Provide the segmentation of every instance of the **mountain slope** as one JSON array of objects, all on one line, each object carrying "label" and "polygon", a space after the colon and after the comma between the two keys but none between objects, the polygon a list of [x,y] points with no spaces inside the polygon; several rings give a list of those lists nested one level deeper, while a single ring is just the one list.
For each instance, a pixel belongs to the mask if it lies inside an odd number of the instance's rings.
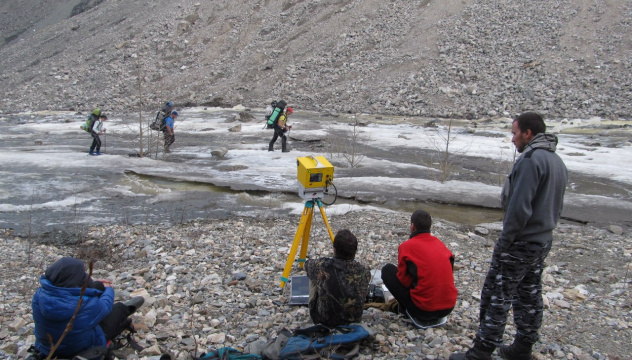
[{"label": "mountain slope", "polygon": [[[632,1],[536,1],[424,0],[402,1],[359,0],[213,1],[194,3],[186,1],[67,1],[54,8],[46,1],[39,19],[51,19],[49,14],[67,12],[79,4],[88,5],[76,16],[61,17],[56,23],[43,27],[41,20],[15,38],[4,36],[5,44],[0,48],[1,88],[0,110],[7,112],[48,109],[87,110],[95,106],[119,110],[137,109],[141,99],[144,108],[153,109],[168,98],[180,105],[243,105],[262,108],[270,100],[282,97],[295,107],[311,110],[473,118],[513,114],[526,110],[537,110],[550,117],[632,117]],[[3,18],[17,17],[20,11],[34,12],[23,2],[2,6]]]}]

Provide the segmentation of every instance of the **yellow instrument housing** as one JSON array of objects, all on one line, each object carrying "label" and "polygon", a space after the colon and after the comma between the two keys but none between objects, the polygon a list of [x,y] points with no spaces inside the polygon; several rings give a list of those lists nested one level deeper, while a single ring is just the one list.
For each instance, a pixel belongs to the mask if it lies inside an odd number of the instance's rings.
[{"label": "yellow instrument housing", "polygon": [[323,188],[327,187],[327,181],[333,181],[334,172],[334,168],[328,160],[323,156],[309,156],[307,157],[301,157],[297,158],[297,164],[298,168],[297,173],[297,180],[304,189]]}]

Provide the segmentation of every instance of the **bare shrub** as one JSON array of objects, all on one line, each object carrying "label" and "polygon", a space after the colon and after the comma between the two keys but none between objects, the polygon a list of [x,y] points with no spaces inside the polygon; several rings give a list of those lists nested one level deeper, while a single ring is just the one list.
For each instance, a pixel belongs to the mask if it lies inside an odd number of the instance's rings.
[{"label": "bare shrub", "polygon": [[509,158],[503,148],[499,148],[499,156],[493,160],[493,162],[495,169],[495,181],[494,185],[503,186],[505,179],[510,172],[515,161],[516,157],[516,152],[514,148],[513,155],[513,159]]},{"label": "bare shrub", "polygon": [[338,130],[332,129],[331,124],[329,127],[329,135],[327,148],[331,158],[340,157],[346,162],[349,167],[354,168],[360,167],[362,162],[365,157],[361,152],[361,148],[370,141],[370,135],[365,135],[365,132],[361,130],[362,125],[358,121],[357,116],[354,117],[354,122],[350,124],[351,129]]},{"label": "bare shrub", "polygon": [[450,119],[446,130],[436,129],[436,138],[426,134],[428,141],[437,152],[438,154],[432,164],[437,166],[439,171],[439,176],[438,181],[443,183],[450,179],[453,174],[453,170],[456,164],[466,153],[469,147],[466,147],[454,149],[453,144],[457,137],[457,134],[453,131],[452,124],[452,119]]}]

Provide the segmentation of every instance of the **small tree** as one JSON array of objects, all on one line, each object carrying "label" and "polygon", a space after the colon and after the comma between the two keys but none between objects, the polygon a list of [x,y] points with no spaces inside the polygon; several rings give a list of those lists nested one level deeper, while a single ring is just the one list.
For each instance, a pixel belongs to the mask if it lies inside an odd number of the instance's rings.
[{"label": "small tree", "polygon": [[453,172],[454,164],[458,158],[458,155],[464,155],[468,149],[463,148],[455,150],[451,147],[456,138],[452,128],[452,119],[450,119],[447,127],[447,131],[444,133],[439,130],[436,132],[438,139],[427,135],[429,142],[439,154],[439,159],[438,163],[440,174],[439,182],[444,183],[449,179]]},{"label": "small tree", "polygon": [[443,154],[442,159],[440,163],[440,168],[442,176],[441,177],[441,182],[444,183],[448,178],[450,171],[452,163],[452,159],[450,155],[450,148],[452,125],[452,119],[450,119],[448,126],[447,134],[445,137],[440,133],[438,133],[439,137],[442,139],[445,146],[445,150]]},{"label": "small tree", "polygon": [[351,168],[355,168],[359,167],[365,156],[361,152],[361,147],[369,141],[370,141],[370,136],[364,136],[364,132],[360,129],[361,125],[356,116],[354,122],[349,125],[353,128],[350,130],[341,130],[333,129],[329,125],[328,149],[331,158],[341,156]]},{"label": "small tree", "polygon": [[347,132],[347,141],[342,143],[343,148],[342,155],[345,159],[351,168],[359,167],[361,163],[365,156],[359,152],[362,145],[369,141],[370,137],[368,138],[363,137],[363,132],[359,129],[359,125],[360,126],[356,115],[355,121],[352,125],[352,130]]},{"label": "small tree", "polygon": [[33,192],[31,196],[31,199],[29,208],[28,229],[28,238],[27,259],[27,264],[30,265],[31,263],[32,248],[34,240],[33,241],[32,234],[33,210],[33,205],[35,193],[34,189]]},{"label": "small tree", "polygon": [[495,185],[502,186],[504,183],[506,177],[510,172],[515,161],[516,157],[516,151],[514,148],[513,155],[513,161],[507,160],[506,154],[502,146],[499,151],[499,155],[497,159],[493,160],[494,165],[495,163],[496,180]]},{"label": "small tree", "polygon": [[143,105],[142,94],[142,85],[141,68],[140,63],[137,63],[137,73],[138,85],[139,105],[138,109],[139,121],[139,156],[142,157],[144,156],[143,145],[143,132],[142,109]]}]

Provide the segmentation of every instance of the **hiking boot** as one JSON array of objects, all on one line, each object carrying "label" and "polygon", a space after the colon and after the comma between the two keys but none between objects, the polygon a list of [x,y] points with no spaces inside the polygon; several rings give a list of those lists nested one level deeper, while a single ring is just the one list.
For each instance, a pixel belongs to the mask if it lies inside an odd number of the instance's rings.
[{"label": "hiking boot", "polygon": [[125,302],[124,305],[128,306],[129,310],[130,310],[130,314],[132,314],[139,308],[144,304],[144,298],[141,296],[137,296]]},{"label": "hiking boot", "polygon": [[515,339],[513,343],[508,346],[504,345],[499,347],[498,353],[503,359],[510,360],[532,360],[533,358],[531,354],[533,345],[522,341],[519,339]]},{"label": "hiking boot", "polygon": [[91,150],[89,153],[89,156],[93,156],[94,154]]},{"label": "hiking boot", "polygon": [[388,311],[392,312],[396,314],[399,314],[399,307],[398,303],[396,299],[392,299],[385,303],[383,302],[369,302],[365,303],[364,307],[365,309],[370,308],[375,308],[384,311]]},{"label": "hiking boot", "polygon": [[449,360],[492,360],[491,353],[494,351],[488,352],[480,349],[475,346],[464,353],[454,353],[449,356]]},{"label": "hiking boot", "polygon": [[416,328],[421,329],[426,329],[432,327],[436,327],[445,324],[447,321],[447,317],[443,317],[438,319],[432,320],[422,320],[418,319],[410,314],[407,308],[405,312],[410,321]]},{"label": "hiking boot", "polygon": [[397,300],[393,298],[394,299],[392,299],[385,303],[386,310],[392,312],[396,314],[400,314],[400,309],[399,304]]},{"label": "hiking boot", "polygon": [[103,154],[99,151],[97,151],[95,155],[99,156]]},{"label": "hiking boot", "polygon": [[284,153],[290,152],[290,150],[282,150],[283,154]]}]

